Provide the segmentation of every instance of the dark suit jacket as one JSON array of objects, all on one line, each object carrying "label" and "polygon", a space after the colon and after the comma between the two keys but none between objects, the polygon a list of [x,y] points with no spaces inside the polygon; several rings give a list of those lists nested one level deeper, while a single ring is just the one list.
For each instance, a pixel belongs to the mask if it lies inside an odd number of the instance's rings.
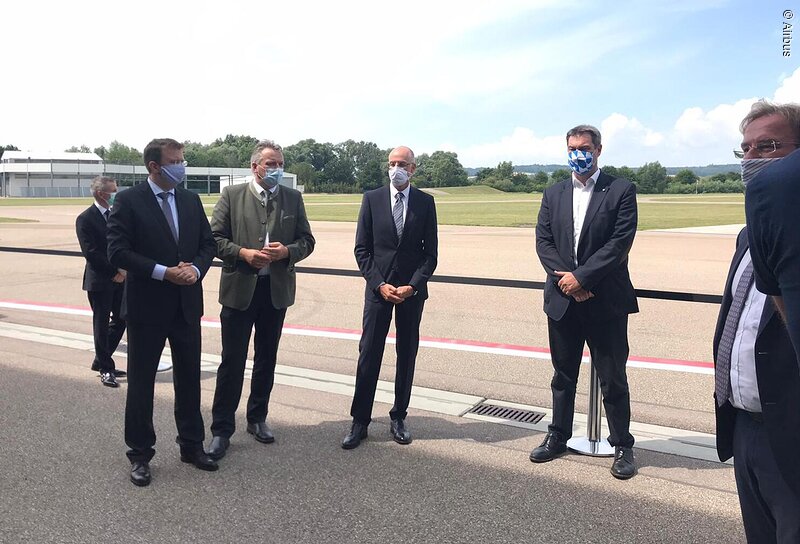
[{"label": "dark suit jacket", "polygon": [[[127,271],[122,313],[129,323],[171,324],[179,308],[188,323],[199,319],[203,313],[202,281],[216,253],[216,247],[202,203],[197,195],[180,187],[175,188],[175,200],[178,216],[179,243],[175,242],[163,213],[149,184],[145,182],[118,193],[108,224],[108,257],[112,265]],[[179,286],[166,281],[153,280],[151,276],[156,264],[175,267],[180,261],[193,263],[200,270],[200,280],[189,286]]]},{"label": "dark suit jacket", "polygon": [[[627,180],[605,174],[601,170],[593,191],[582,228],[577,255],[577,268],[573,260],[573,187],[571,177],[544,190],[536,228],[536,247],[539,258],[548,275],[544,291],[544,312],[557,322],[564,316],[570,304],[578,304],[590,319],[601,320],[638,312],[638,306],[628,269],[628,257],[636,232],[638,219],[635,186]],[[555,270],[572,272],[583,288],[592,292],[596,296],[579,304],[573,298],[563,294],[557,285],[559,277],[554,274]]]},{"label": "dark suit jacket", "polygon": [[76,232],[82,253],[86,261],[83,278],[83,291],[99,291],[110,290],[115,286],[111,279],[117,274],[117,269],[109,262],[107,254],[107,222],[96,205],[92,204],[76,218]]},{"label": "dark suit jacket", "polygon": [[389,185],[364,193],[358,220],[354,253],[360,270],[366,281],[366,296],[380,301],[377,291],[383,281],[395,286],[411,285],[417,292],[424,300],[428,297],[427,283],[436,268],[438,256],[438,240],[436,211],[433,197],[413,186],[410,187],[406,217],[401,240],[398,237],[392,214]]},{"label": "dark suit jacket", "polygon": [[270,287],[273,306],[278,309],[286,308],[294,303],[296,289],[295,264],[310,255],[316,244],[307,219],[301,192],[281,185],[270,201],[268,209],[261,204],[261,197],[250,182],[225,187],[214,209],[211,221],[212,232],[217,244],[217,255],[223,262],[220,284],[219,302],[225,306],[245,311],[249,306],[256,287],[258,271],[237,258],[241,248],[258,249],[264,246],[265,230],[269,231],[270,242],[280,242],[286,246],[289,252],[289,258],[270,264]]},{"label": "dark suit jacket", "polygon": [[[767,297],[760,323],[755,345],[756,361],[756,375],[764,422],[769,438],[770,445],[783,475],[796,492],[800,493],[800,471],[797,464],[800,447],[800,373],[795,362],[796,356],[786,328],[775,308],[771,298]],[[727,278],[713,344],[714,361],[716,362],[719,344],[728,312],[732,302],[731,287],[735,273],[748,247],[747,228],[739,233],[736,249]],[[717,428],[717,448],[720,460],[725,461],[733,456],[733,433],[736,411],[729,402],[719,408],[715,401]]]}]

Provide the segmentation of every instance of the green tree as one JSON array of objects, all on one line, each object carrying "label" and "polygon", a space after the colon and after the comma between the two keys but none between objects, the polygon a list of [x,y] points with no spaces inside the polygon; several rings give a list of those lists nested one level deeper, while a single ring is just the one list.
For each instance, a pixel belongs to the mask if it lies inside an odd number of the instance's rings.
[{"label": "green tree", "polygon": [[542,192],[549,186],[551,177],[544,171],[540,171],[533,175],[532,182],[532,191]]},{"label": "green tree", "polygon": [[20,149],[13,145],[3,145],[5,146],[0,146],[0,157],[1,159],[4,152],[5,151],[20,151],[18,150]]},{"label": "green tree", "polygon": [[641,193],[663,193],[667,185],[666,169],[657,162],[646,163],[637,170],[638,184],[637,190]]},{"label": "green tree", "polygon": [[286,168],[286,171],[296,175],[298,184],[304,186],[304,190],[308,192],[314,192],[316,181],[318,175],[312,164],[305,162],[298,162]]},{"label": "green tree", "polygon": [[69,148],[65,150],[65,152],[76,153],[91,153],[91,151],[89,147],[85,145],[80,145],[82,146],[72,146]]},{"label": "green tree", "polygon": [[676,173],[672,180],[672,183],[684,185],[692,185],[696,184],[699,178],[692,170],[688,169],[683,169]]},{"label": "green tree", "polygon": [[99,146],[93,150],[94,153],[101,157],[101,159],[104,159],[107,151],[105,147],[106,146]]},{"label": "green tree", "polygon": [[430,156],[429,164],[430,163],[429,169],[431,174],[433,187],[447,187],[464,186],[468,185],[466,172],[454,152],[436,151]]},{"label": "green tree", "polygon": [[618,168],[618,176],[627,180],[636,185],[638,185],[638,174],[632,169],[626,166]]},{"label": "green tree", "polygon": [[562,181],[566,179],[571,179],[571,171],[567,169],[559,169],[552,172],[550,176],[553,183],[558,183],[556,182]]},{"label": "green tree", "polygon": [[125,145],[115,140],[110,143],[107,151],[104,157],[105,162],[113,164],[143,164],[143,158],[141,153],[134,148]]}]

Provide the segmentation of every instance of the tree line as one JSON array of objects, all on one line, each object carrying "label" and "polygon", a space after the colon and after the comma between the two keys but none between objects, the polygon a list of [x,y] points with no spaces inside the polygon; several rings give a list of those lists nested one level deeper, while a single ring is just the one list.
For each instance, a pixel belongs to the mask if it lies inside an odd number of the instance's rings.
[{"label": "tree line", "polygon": [[[284,148],[285,171],[296,175],[306,192],[357,193],[379,187],[386,182],[386,160],[391,149],[383,149],[373,142],[349,140],[336,144],[306,139]],[[436,151],[417,156],[417,170],[413,178],[415,185],[421,188],[485,185],[507,192],[541,192],[549,186],[570,176],[570,171],[564,167],[549,173],[542,171],[531,174],[516,171],[511,161],[500,162],[495,168],[479,168],[475,176],[470,178],[454,152]],[[635,184],[640,194],[743,193],[740,172],[728,172],[700,178],[688,167],[669,177],[666,169],[658,161],[645,164],[639,168],[603,166],[603,172],[626,178]],[[204,167],[249,168],[252,150],[258,141],[256,137],[241,135],[228,135],[209,144],[186,141],[184,155],[190,166]],[[86,145],[70,147],[67,152],[94,152],[107,162],[115,164],[143,164],[142,154],[139,150],[113,140],[108,147],[101,146],[91,150]],[[0,147],[0,157],[3,150],[18,150],[13,145]]]}]

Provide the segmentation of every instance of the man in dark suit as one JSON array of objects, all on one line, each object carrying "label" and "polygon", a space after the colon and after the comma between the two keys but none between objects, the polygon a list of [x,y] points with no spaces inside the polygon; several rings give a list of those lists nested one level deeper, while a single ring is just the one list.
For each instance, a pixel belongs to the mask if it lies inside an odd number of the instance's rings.
[{"label": "man in dark suit", "polygon": [[636,471],[632,449],[634,439],[630,432],[630,399],[625,365],[629,351],[627,336],[628,315],[639,311],[628,269],[628,256],[637,228],[636,188],[631,182],[601,172],[596,162],[602,150],[600,131],[589,125],[579,125],[568,132],[566,138],[572,177],[547,188],[543,195],[536,230],[537,254],[548,275],[544,291],[544,310],[548,318],[549,343],[555,372],[551,384],[553,396],[553,419],[545,440],[529,455],[532,462],[547,462],[566,452],[566,443],[572,434],[576,387],[584,344],[588,344],[592,362],[598,373],[610,432],[609,443],[615,447],[615,458],[610,472],[618,479],[630,479]]},{"label": "man in dark suit", "polygon": [[396,443],[411,444],[411,434],[405,424],[410,398],[419,339],[419,329],[424,303],[428,296],[427,284],[437,265],[438,248],[436,211],[433,197],[410,185],[409,179],[416,169],[414,154],[408,147],[397,147],[388,156],[390,185],[364,193],[358,221],[355,244],[355,256],[360,270],[366,281],[362,336],[359,345],[359,355],[354,397],[351,408],[352,427],[342,443],[344,449],[354,449],[366,437],[387,335],[394,312],[397,332],[396,345],[397,359],[395,381],[395,401],[390,413],[390,433]]},{"label": "man in dark suit", "polygon": [[[788,331],[771,298],[759,290],[754,274],[755,259],[751,257],[747,227],[740,232],[726,282],[713,344],[715,367],[715,400],[718,454],[722,462],[734,456],[734,468],[743,520],[748,543],[800,542],[800,473],[797,463],[800,446],[800,373],[795,352]],[[800,105],[775,105],[761,101],[756,103],[740,125],[743,133],[742,152],[734,152],[742,161],[743,180],[748,187],[753,179],[769,173],[764,168],[790,154],[795,148],[787,142],[800,141]]]},{"label": "man in dark suit", "polygon": [[211,224],[212,232],[217,244],[217,254],[223,262],[219,300],[221,305],[222,359],[218,372],[213,408],[212,439],[208,452],[213,459],[221,459],[229,446],[229,440],[235,429],[235,415],[241,396],[249,341],[255,325],[254,360],[250,395],[247,407],[247,431],[260,443],[274,442],[274,435],[267,422],[269,398],[273,385],[278,347],[287,308],[294,303],[296,289],[295,264],[308,256],[313,250],[315,242],[307,219],[301,194],[296,189],[279,185],[283,175],[284,160],[281,147],[270,140],[258,142],[251,156],[252,182],[225,187],[214,209]]},{"label": "man in dark suit", "polygon": [[175,412],[181,460],[204,470],[217,470],[217,465],[203,450],[204,428],[200,407],[200,370],[201,338],[200,319],[203,313],[202,281],[216,252],[216,247],[202,203],[197,195],[179,186],[185,176],[183,145],[173,139],[156,139],[146,146],[143,155],[149,174],[148,181],[122,192],[116,200],[109,219],[108,247],[109,259],[113,266],[125,269],[128,273],[123,301],[123,313],[128,323],[128,391],[125,414],[125,439],[129,449],[127,455],[132,464],[131,481],[138,486],[149,485],[151,478],[149,463],[154,454],[155,434],[152,421],[155,374],[165,343],[169,339],[174,372]]},{"label": "man in dark suit", "polygon": [[117,348],[125,329],[125,322],[121,315],[121,303],[126,272],[111,265],[107,255],[107,221],[117,190],[116,181],[111,177],[99,176],[92,180],[91,191],[95,202],[76,218],[76,232],[82,253],[86,261],[83,279],[83,290],[87,291],[87,295],[93,314],[93,332],[95,355],[91,368],[94,372],[99,370],[101,383],[106,386],[115,388],[119,386],[116,378],[126,376],[126,372],[115,368],[112,355]]}]

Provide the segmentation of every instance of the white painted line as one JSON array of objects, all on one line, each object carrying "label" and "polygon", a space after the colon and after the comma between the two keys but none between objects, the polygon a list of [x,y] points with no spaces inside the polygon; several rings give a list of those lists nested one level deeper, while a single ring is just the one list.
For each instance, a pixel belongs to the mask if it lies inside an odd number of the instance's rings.
[{"label": "white painted line", "polygon": [[[512,346],[494,343],[455,339],[424,338],[420,339],[420,347],[477,353],[536,359],[550,361],[550,353],[546,349],[527,346]],[[628,359],[627,368],[638,368],[665,371],[714,375],[713,363],[705,362],[640,357]],[[284,325],[283,334],[353,341],[358,342],[360,338],[360,332],[326,327],[316,327],[296,325]],[[0,308],[4,308],[73,315],[91,316],[90,309],[47,304],[37,304],[15,301],[0,301]],[[205,318],[200,322],[203,327],[217,329],[221,327],[219,321]],[[396,343],[395,338],[390,334],[385,341],[387,345]],[[583,357],[583,362],[588,363],[589,357]]]}]

